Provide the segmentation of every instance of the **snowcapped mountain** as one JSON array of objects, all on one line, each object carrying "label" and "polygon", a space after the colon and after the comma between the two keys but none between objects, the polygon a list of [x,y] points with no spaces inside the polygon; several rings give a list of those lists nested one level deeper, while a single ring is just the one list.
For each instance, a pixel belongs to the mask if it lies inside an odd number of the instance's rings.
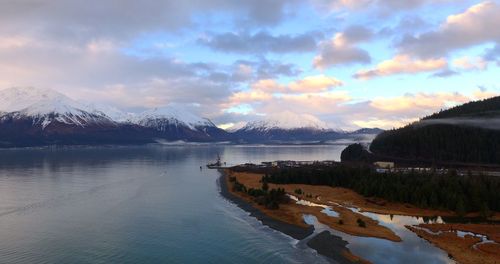
[{"label": "snowcapped mountain", "polygon": [[93,110],[66,96],[53,90],[47,89],[23,88],[12,88],[0,90],[0,141],[0,147],[19,147],[49,145],[108,144],[119,144],[146,143],[150,141],[142,137],[142,128],[119,124],[102,112]]},{"label": "snowcapped mountain", "polygon": [[343,132],[332,128],[324,122],[311,115],[297,114],[290,112],[283,112],[271,115],[263,120],[251,122],[234,132],[235,137],[241,142],[254,143],[317,143],[329,140],[335,140],[342,136]]},{"label": "snowcapped mountain", "polygon": [[200,141],[204,142],[224,140],[228,139],[227,132],[216,127],[210,120],[198,117],[185,111],[170,107],[149,110],[139,114],[126,113],[113,107],[102,105],[80,103],[56,91],[49,89],[42,89],[26,87],[0,90],[0,146],[26,146],[64,144],[124,144],[151,143],[159,141]]},{"label": "snowcapped mountain", "polygon": [[270,116],[263,120],[256,121],[250,122],[239,130],[254,130],[267,131],[275,129],[289,130],[298,129],[325,130],[332,130],[332,128],[326,123],[311,115],[303,114],[296,114],[292,112],[286,111],[285,112],[277,113]]},{"label": "snowcapped mountain", "polygon": [[191,113],[169,106],[160,108],[156,108],[143,112],[132,118],[132,122],[143,126],[150,127],[154,128],[160,131],[164,131],[167,127],[172,126],[184,126],[190,129],[197,130],[198,128],[209,127],[216,127],[209,119],[199,117]]},{"label": "snowcapped mountain", "polygon": [[97,113],[101,113],[105,115],[111,119],[112,120],[118,123],[130,123],[131,121],[135,116],[135,114],[133,113],[123,111],[115,107],[109,105],[101,104],[90,103],[85,105],[86,109],[87,109],[92,112]]},{"label": "snowcapped mountain", "polygon": [[152,129],[156,131],[156,137],[160,139],[173,140],[196,141],[220,141],[228,139],[228,133],[225,131],[219,128],[208,119],[200,117],[178,107],[166,106],[166,107],[150,109],[131,118],[130,122],[140,126]]},{"label": "snowcapped mountain", "polygon": [[11,120],[31,119],[34,126],[39,126],[43,129],[52,124],[62,123],[68,125],[74,125],[82,127],[93,125],[113,125],[114,122],[102,112],[94,112],[89,110],[84,106],[64,95],[53,90],[47,89],[38,89],[27,87],[18,87],[2,90],[0,90],[0,111],[6,113],[1,117],[0,121]]},{"label": "snowcapped mountain", "polygon": [[264,143],[325,143],[343,138],[355,138],[362,134],[370,134],[370,131],[353,132],[349,133],[333,129],[325,123],[313,116],[288,112],[274,114],[261,121],[250,122],[238,130],[229,132],[219,128],[208,119],[197,116],[187,111],[181,106],[168,106],[160,108],[151,109],[138,114],[125,112],[111,106],[81,103],[51,89],[26,88],[13,88],[0,90],[0,147],[17,147],[51,145],[114,144],[139,144],[170,141],[203,142]]}]

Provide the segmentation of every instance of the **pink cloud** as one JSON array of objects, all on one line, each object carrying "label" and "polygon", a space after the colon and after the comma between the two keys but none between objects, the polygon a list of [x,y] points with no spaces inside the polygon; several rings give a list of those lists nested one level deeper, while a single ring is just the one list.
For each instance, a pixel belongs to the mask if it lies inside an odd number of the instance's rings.
[{"label": "pink cloud", "polygon": [[342,81],[335,78],[323,75],[317,75],[313,76],[308,76],[300,80],[295,81],[288,84],[289,89],[294,92],[322,92],[330,89],[336,87],[343,85]]},{"label": "pink cloud", "polygon": [[407,55],[398,55],[390,59],[382,62],[378,64],[375,68],[362,70],[358,71],[354,76],[355,78],[364,80],[382,76],[394,75],[399,74],[408,74],[425,72],[441,70],[447,68],[448,62],[443,58],[435,59],[431,59],[421,60],[412,58]]}]

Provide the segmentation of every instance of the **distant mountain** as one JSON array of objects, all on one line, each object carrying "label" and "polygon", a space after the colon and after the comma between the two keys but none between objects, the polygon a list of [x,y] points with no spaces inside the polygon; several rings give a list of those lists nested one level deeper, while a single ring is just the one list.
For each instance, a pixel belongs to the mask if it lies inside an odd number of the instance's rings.
[{"label": "distant mountain", "polygon": [[43,129],[53,124],[62,123],[82,127],[94,125],[113,125],[114,122],[102,112],[88,110],[85,106],[81,105],[77,102],[62,94],[48,89],[16,88],[10,88],[12,89],[0,90],[0,111],[4,113],[4,117],[9,117],[15,120],[19,120],[28,118],[34,121],[33,126],[39,126]]},{"label": "distant mountain", "polygon": [[375,138],[370,146],[370,151],[379,156],[436,162],[486,163],[493,164],[500,164],[500,96],[488,99],[469,103],[446,110],[426,117],[419,121],[401,128],[383,132]]},{"label": "distant mountain", "polygon": [[80,103],[58,92],[48,89],[24,88],[11,88],[0,90],[0,147],[19,147],[53,145],[110,144],[139,144],[159,142],[219,142],[273,144],[301,144],[342,142],[338,140],[346,140],[346,142],[370,140],[381,131],[374,129],[363,129],[352,132],[346,132],[331,128],[325,123],[310,115],[299,115],[288,112],[271,115],[266,119],[249,123],[242,128],[235,131],[229,132],[219,128],[208,119],[194,115],[179,107],[170,106],[159,108],[151,109],[141,113],[127,113],[110,106]]},{"label": "distant mountain", "polygon": [[310,115],[301,115],[289,112],[284,112],[272,115],[265,119],[258,121],[250,122],[245,126],[233,132],[233,137],[242,143],[280,143],[285,144],[324,143],[331,143],[337,140],[363,140],[367,134],[371,135],[380,133],[379,129],[364,129],[352,132],[346,132],[339,129],[335,129],[329,126],[325,123]]},{"label": "distant mountain", "polygon": [[376,135],[381,133],[385,130],[383,130],[379,128],[363,128],[354,131],[350,133],[353,134],[359,134]]},{"label": "distant mountain", "polygon": [[225,131],[219,128],[208,119],[199,117],[188,112],[171,107],[164,107],[162,108],[156,108],[142,113],[132,118],[131,122],[140,126],[152,129],[156,132],[155,135],[158,139],[171,140],[202,141],[216,141],[227,140],[229,134]]},{"label": "distant mountain", "polygon": [[179,140],[190,141],[215,141],[224,137],[226,132],[218,128],[209,120],[196,117],[190,114],[180,112],[174,109],[156,109],[137,115],[125,113],[113,108],[91,105],[83,105],[60,93],[49,89],[21,88],[13,88],[0,91],[0,147],[19,147],[45,145],[102,144],[127,144],[152,143],[160,140],[173,141]]},{"label": "distant mountain", "polygon": [[62,94],[48,89],[18,88],[0,90],[0,132],[0,147],[17,147],[60,144],[91,144],[132,142],[137,143],[147,142],[137,137],[142,133],[139,128],[131,126],[121,126],[101,112],[89,110],[84,106]]}]

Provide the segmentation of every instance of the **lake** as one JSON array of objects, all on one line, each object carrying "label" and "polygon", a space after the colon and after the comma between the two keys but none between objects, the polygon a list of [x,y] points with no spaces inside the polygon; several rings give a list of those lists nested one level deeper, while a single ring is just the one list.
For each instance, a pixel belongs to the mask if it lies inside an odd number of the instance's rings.
[{"label": "lake", "polygon": [[[219,175],[216,170],[207,170],[204,165],[215,160],[218,155],[229,164],[281,160],[338,160],[344,145],[312,146],[173,146],[152,145],[127,147],[95,147],[0,150],[0,242],[0,263],[252,263],[323,263],[327,261],[304,245],[278,232],[271,230],[219,195],[217,181]],[[436,263],[446,263],[442,253],[407,231],[415,245],[426,249],[413,248],[415,255],[430,254],[440,255]],[[367,248],[366,240],[346,236],[356,254]],[[387,248],[387,243],[371,239],[374,252],[380,244]],[[364,253],[364,257],[379,262],[382,258]],[[412,263],[409,253],[404,253],[404,261]],[[390,262],[397,263],[402,260],[395,257]]]}]

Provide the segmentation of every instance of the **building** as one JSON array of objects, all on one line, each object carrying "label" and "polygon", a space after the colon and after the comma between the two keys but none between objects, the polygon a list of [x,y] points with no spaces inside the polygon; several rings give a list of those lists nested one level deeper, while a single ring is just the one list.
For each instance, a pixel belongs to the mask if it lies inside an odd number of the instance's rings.
[{"label": "building", "polygon": [[381,169],[391,170],[394,169],[395,165],[394,162],[390,162],[378,161],[379,162],[374,162],[373,164],[376,168]]}]

